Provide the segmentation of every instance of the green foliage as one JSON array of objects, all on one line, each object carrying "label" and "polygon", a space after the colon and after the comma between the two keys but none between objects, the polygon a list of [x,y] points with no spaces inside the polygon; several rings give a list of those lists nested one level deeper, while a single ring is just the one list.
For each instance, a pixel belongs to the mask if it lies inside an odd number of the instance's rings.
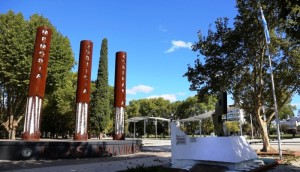
[{"label": "green foliage", "polygon": [[45,18],[36,14],[35,14],[30,17],[29,25],[33,36],[35,36],[36,28],[41,25],[46,25],[51,27],[53,33],[52,35],[50,53],[47,75],[46,88],[45,92],[46,94],[44,101],[44,108],[43,112],[41,130],[47,132],[51,132],[53,137],[56,134],[72,133],[74,129],[75,120],[74,115],[76,105],[75,102],[75,95],[77,80],[76,74],[71,71],[75,63],[73,51],[72,51],[69,39],[58,32],[48,19]]},{"label": "green foliage", "polygon": [[279,18],[284,24],[281,29],[282,29],[292,38],[296,38],[294,39],[298,41],[299,44],[300,34],[300,24],[299,26],[300,20],[300,7],[299,2],[298,0],[294,1],[286,0],[279,0],[275,2],[272,3],[275,3],[274,7],[278,10],[279,14]]},{"label": "green foliage", "polygon": [[[49,121],[47,118],[48,115],[60,115],[67,118],[66,120],[59,119],[63,126],[72,121],[71,114],[73,110],[73,104],[69,102],[74,101],[74,92],[73,81],[69,80],[72,74],[71,70],[75,62],[73,53],[68,39],[58,32],[48,19],[36,14],[32,15],[28,21],[25,20],[22,14],[9,11],[7,14],[0,14],[0,89],[0,101],[1,99],[0,111],[1,117],[5,123],[9,116],[14,116],[13,121],[18,123],[23,116],[25,111],[30,72],[34,45],[37,27],[45,24],[51,28],[53,33],[52,36],[49,61],[45,95],[43,117],[46,118],[41,120],[45,123],[55,123],[59,120]],[[43,127],[44,131],[49,131],[51,129]],[[13,128],[7,128],[7,130],[13,130]]]},{"label": "green foliage", "polygon": [[[226,18],[219,18],[215,23],[215,28],[210,28],[205,37],[199,30],[199,41],[193,45],[193,50],[200,53],[201,57],[195,60],[194,66],[189,66],[185,75],[191,83],[190,89],[198,91],[198,96],[202,98],[209,94],[215,95],[224,90],[233,95],[234,103],[245,110],[246,114],[251,114],[255,115],[254,121],[257,122],[258,129],[262,132],[263,136],[268,137],[264,129],[266,124],[262,120],[262,106],[265,106],[267,119],[267,123],[274,119],[274,105],[268,57],[266,54],[267,47],[259,9],[262,6],[266,20],[267,20],[271,38],[271,44],[269,45],[270,55],[272,58],[272,62],[278,108],[279,110],[290,102],[293,94],[300,92],[300,55],[299,38],[295,32],[287,32],[289,26],[293,29],[298,30],[299,22],[295,25],[288,25],[280,14],[285,8],[281,4],[276,2],[264,1],[238,0],[237,3],[238,14],[235,18],[233,28],[229,28],[229,20]],[[288,6],[285,17],[293,15],[298,12],[292,11],[300,6],[294,7]],[[291,17],[289,22],[298,22],[299,18],[295,19]],[[288,1],[279,1],[283,3]],[[262,140],[269,140],[268,138]]]},{"label": "green foliage", "polygon": [[242,125],[242,129],[243,133],[245,133],[249,135],[251,135],[251,127],[250,123],[245,123],[243,124]]},{"label": "green foliage", "polygon": [[[168,120],[171,116],[171,104],[169,100],[166,100],[162,98],[154,98],[152,99],[144,99],[134,100],[130,101],[128,106],[126,108],[127,116],[128,114],[127,119],[129,118],[141,116],[152,117],[157,117],[168,118]],[[167,134],[165,133],[169,130],[165,128],[168,126],[167,122],[166,122],[158,120],[157,125],[158,134],[163,133]],[[155,120],[149,119],[147,122],[146,131],[147,129],[147,134],[155,134]],[[136,123],[136,127],[137,133],[144,133],[144,125],[143,121],[139,121],[141,122]],[[134,127],[134,123],[130,123],[128,127],[129,132],[132,132]]]},{"label": "green foliage", "polygon": [[102,43],[100,53],[100,58],[97,79],[95,83],[95,89],[92,94],[92,99],[90,104],[91,108],[90,113],[90,119],[92,130],[94,130],[98,134],[103,132],[107,132],[106,130],[110,123],[111,109],[110,103],[110,99],[108,81],[108,53],[107,40],[106,38],[101,41],[103,42]]},{"label": "green foliage", "polygon": [[[204,101],[199,103],[197,97],[190,97],[183,101],[171,102],[162,98],[147,99],[131,100],[126,108],[127,113],[129,118],[137,117],[141,116],[150,117],[160,117],[170,119],[172,116],[173,120],[186,118],[198,115],[203,113],[207,111],[213,110],[216,102],[216,98],[212,96],[208,96],[205,103]],[[208,134],[213,131],[213,127],[212,120],[208,118],[202,121],[202,131]],[[166,126],[167,128],[167,123],[162,121],[158,120],[157,128],[158,130],[158,134],[167,134]],[[148,119],[146,126],[147,134],[155,134],[155,129],[154,120]],[[186,123],[185,127],[189,130],[187,132],[191,133],[199,128],[199,122],[197,121],[195,122]],[[145,122],[141,121],[136,123],[136,127],[137,133],[144,133],[144,123]],[[133,123],[130,123],[129,128],[129,132],[133,131]]]},{"label": "green foliage", "polygon": [[239,122],[237,121],[227,121],[226,120],[225,125],[229,133],[230,132],[235,133],[239,131],[240,130],[239,126]]},{"label": "green foliage", "polygon": [[44,107],[42,121],[41,130],[45,132],[51,132],[53,137],[55,133],[56,134],[65,134],[69,133],[69,134],[73,133],[75,124],[75,111],[76,105],[75,100],[77,81],[77,73],[71,73],[73,74],[66,75],[65,82],[63,86],[59,87],[51,94],[45,98],[44,103]]},{"label": "green foliage", "polygon": [[293,117],[294,116],[294,112],[292,111],[296,110],[296,106],[290,105],[292,104],[288,104],[284,106],[279,110],[278,114],[279,112],[279,118],[282,119],[286,119],[290,117]]},{"label": "green foliage", "polygon": [[[0,101],[0,113],[2,122],[6,122],[9,117],[13,116],[13,119],[18,120],[23,114],[25,109],[29,79],[30,68],[32,59],[32,51],[29,53],[33,46],[31,44],[29,37],[30,32],[26,29],[27,27],[27,23],[24,19],[23,14],[16,14],[10,11],[6,14],[1,14],[0,17]],[[13,129],[8,126],[6,128],[7,132],[8,131]]]},{"label": "green foliage", "polygon": [[204,118],[206,119],[202,119],[201,126],[202,130],[202,134],[204,134],[208,135],[214,131],[214,127],[213,123],[212,118]]}]

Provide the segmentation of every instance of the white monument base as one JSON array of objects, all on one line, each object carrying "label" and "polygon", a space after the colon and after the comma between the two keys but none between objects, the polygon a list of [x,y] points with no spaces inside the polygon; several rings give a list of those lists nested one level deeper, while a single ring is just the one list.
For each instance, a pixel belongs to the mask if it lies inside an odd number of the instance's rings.
[{"label": "white monument base", "polygon": [[211,165],[226,166],[230,170],[252,169],[257,167],[257,163],[255,161],[258,157],[254,150],[252,149],[243,136],[225,137],[191,137],[187,136],[184,132],[179,129],[173,121],[171,124],[171,163],[173,168],[177,168],[188,169],[197,164],[206,164]]}]

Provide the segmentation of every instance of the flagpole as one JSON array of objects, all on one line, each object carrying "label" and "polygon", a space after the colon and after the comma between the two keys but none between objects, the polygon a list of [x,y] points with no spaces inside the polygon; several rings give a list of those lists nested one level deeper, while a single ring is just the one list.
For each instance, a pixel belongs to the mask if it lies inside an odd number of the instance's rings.
[{"label": "flagpole", "polygon": [[272,89],[274,102],[275,114],[275,119],[277,127],[277,132],[278,146],[279,156],[281,161],[282,159],[281,141],[280,130],[280,122],[278,117],[278,113],[277,102],[275,91],[274,79],[273,74],[272,67],[271,56],[270,58],[269,48],[268,44],[270,43],[270,39],[267,27],[267,24],[265,19],[263,13],[262,7],[260,7],[262,18],[264,26],[266,41],[266,48],[268,56],[269,62],[269,69],[271,77]]},{"label": "flagpole", "polygon": [[278,144],[278,148],[280,160],[282,160],[282,156],[281,143],[280,124],[280,120],[279,122],[278,114],[277,101],[275,91],[274,79],[273,75],[272,68],[271,58],[269,52],[268,43],[267,46],[267,51],[268,55],[270,72],[272,85],[272,89],[274,102],[275,113],[277,133]]}]

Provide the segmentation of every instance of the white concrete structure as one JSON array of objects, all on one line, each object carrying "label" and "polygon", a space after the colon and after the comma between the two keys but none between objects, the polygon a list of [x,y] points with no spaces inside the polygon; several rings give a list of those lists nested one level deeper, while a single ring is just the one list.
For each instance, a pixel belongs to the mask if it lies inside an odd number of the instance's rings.
[{"label": "white concrete structure", "polygon": [[180,168],[185,169],[190,168],[197,163],[218,165],[225,166],[230,170],[236,170],[245,168],[249,168],[250,166],[254,166],[253,161],[258,158],[258,157],[254,150],[250,146],[247,142],[245,138],[241,136],[231,137],[191,137],[187,136],[184,132],[179,129],[173,121],[171,124],[171,162],[173,168]]}]

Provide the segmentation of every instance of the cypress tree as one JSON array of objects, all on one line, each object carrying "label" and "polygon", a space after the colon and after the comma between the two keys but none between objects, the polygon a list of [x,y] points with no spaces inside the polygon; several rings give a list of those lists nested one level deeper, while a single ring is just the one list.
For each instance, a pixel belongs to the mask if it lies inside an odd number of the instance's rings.
[{"label": "cypress tree", "polygon": [[108,76],[108,53],[107,40],[105,37],[102,41],[100,53],[100,57],[98,71],[94,89],[92,95],[91,104],[90,115],[90,119],[92,130],[93,130],[99,134],[105,133],[109,123],[110,117],[109,95]]}]

